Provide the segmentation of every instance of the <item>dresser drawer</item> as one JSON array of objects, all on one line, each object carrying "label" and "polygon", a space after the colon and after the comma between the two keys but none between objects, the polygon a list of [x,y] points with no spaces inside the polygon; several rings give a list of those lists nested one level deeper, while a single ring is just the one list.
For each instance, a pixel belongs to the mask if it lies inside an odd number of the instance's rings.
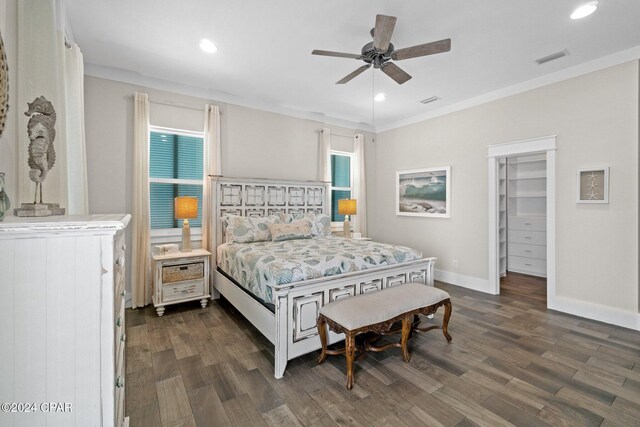
[{"label": "dresser drawer", "polygon": [[514,230],[509,230],[508,235],[508,243],[520,243],[536,245],[546,245],[546,232],[536,231]]},{"label": "dresser drawer", "polygon": [[162,291],[163,292],[162,299],[163,302],[167,302],[190,298],[193,298],[204,295],[204,282],[203,278],[198,280],[186,281],[183,282],[164,284]]},{"label": "dresser drawer", "polygon": [[508,247],[508,254],[511,256],[517,256],[537,259],[546,260],[546,246],[536,245],[523,244],[519,243],[510,243]]},{"label": "dresser drawer", "polygon": [[164,284],[184,281],[203,278],[204,276],[204,261],[195,262],[186,264],[162,266],[162,281]]},{"label": "dresser drawer", "polygon": [[518,216],[509,216],[507,224],[509,230],[521,230],[542,231],[546,231],[546,217]]},{"label": "dresser drawer", "polygon": [[521,257],[517,256],[508,256],[508,270],[520,272],[533,274],[541,276],[546,276],[546,261],[537,259]]}]

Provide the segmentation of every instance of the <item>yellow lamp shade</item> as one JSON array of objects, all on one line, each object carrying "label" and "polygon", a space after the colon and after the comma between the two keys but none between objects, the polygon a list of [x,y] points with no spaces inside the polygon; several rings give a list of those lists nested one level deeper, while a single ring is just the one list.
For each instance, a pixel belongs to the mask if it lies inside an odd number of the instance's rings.
[{"label": "yellow lamp shade", "polygon": [[174,198],[174,211],[176,219],[186,219],[197,218],[198,214],[198,200],[196,197],[183,196]]},{"label": "yellow lamp shade", "polygon": [[338,213],[341,215],[356,215],[357,205],[356,199],[340,199],[342,200],[338,200]]}]

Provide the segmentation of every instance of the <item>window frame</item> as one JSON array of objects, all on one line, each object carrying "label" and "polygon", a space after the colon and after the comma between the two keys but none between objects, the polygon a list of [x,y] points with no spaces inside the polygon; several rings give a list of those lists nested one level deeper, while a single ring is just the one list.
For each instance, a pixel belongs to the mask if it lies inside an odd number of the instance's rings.
[{"label": "window frame", "polygon": [[[331,182],[329,198],[330,200],[332,199],[331,194],[334,190],[343,191],[349,191],[353,198],[354,184],[354,164],[353,160],[354,160],[355,153],[351,152],[335,150],[330,150],[330,156],[335,155],[349,157],[350,175],[350,187],[334,187],[332,182]],[[340,231],[343,229],[344,221],[332,221],[331,226],[333,231]],[[333,176],[333,170],[331,170],[331,176]],[[333,212],[329,212],[330,217]]]},{"label": "window frame", "polygon": [[[182,238],[182,227],[172,228],[150,229],[150,240],[151,244],[174,242],[181,242]],[[150,142],[151,132],[165,133],[190,137],[202,138],[203,146],[203,155],[205,151],[204,146],[205,140],[204,135],[204,131],[194,131],[170,128],[152,125],[149,125],[149,152],[150,150]],[[204,175],[202,180],[169,178],[154,178],[148,176],[149,189],[152,183],[175,184],[196,185],[201,185],[203,189],[203,201],[204,199]],[[193,227],[191,231],[192,240],[201,240],[202,236],[202,227]],[[149,175],[151,168],[149,163]],[[204,165],[204,155],[203,157],[203,167]]]}]

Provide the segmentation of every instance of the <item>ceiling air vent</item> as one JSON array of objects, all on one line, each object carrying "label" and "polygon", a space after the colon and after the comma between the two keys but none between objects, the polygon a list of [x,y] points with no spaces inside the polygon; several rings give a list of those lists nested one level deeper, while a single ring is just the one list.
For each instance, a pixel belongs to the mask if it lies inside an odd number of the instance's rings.
[{"label": "ceiling air vent", "polygon": [[566,49],[540,58],[539,58],[534,61],[540,65],[541,65],[548,62],[561,58],[568,55],[569,53]]},{"label": "ceiling air vent", "polygon": [[426,104],[439,100],[440,98],[436,96],[432,96],[432,97],[424,99],[420,101],[422,104]]}]

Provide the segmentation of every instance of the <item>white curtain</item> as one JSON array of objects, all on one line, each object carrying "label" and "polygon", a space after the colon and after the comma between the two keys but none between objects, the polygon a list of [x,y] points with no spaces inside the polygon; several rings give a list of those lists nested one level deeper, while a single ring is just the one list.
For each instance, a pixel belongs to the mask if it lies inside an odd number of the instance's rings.
[{"label": "white curtain", "polygon": [[357,214],[353,217],[355,231],[362,233],[363,237],[367,235],[366,204],[366,185],[365,162],[364,139],[364,134],[356,134],[354,137],[354,163],[353,168],[354,184],[354,191],[353,198],[357,200]]},{"label": "white curtain", "polygon": [[35,184],[29,179],[27,126],[30,118],[24,115],[28,103],[43,95],[51,103],[56,113],[54,148],[56,155],[55,164],[51,167],[43,184],[43,203],[57,203],[66,208],[68,214],[88,214],[87,175],[84,120],[84,84],[83,57],[77,45],[66,45],[65,30],[66,29],[64,0],[19,0],[18,5],[18,67],[19,71],[17,101],[13,107],[18,109],[18,203],[25,203],[34,201]]},{"label": "white curtain", "polygon": [[132,240],[133,244],[132,253],[132,308],[145,306],[150,302],[151,290],[150,241],[150,207],[149,184],[149,102],[147,93],[136,92],[134,98],[134,150],[133,167]]},{"label": "white curtain", "polygon": [[[331,182],[331,152],[330,154],[331,146],[331,133],[329,128],[323,128],[320,135],[318,158],[318,181]],[[331,216],[332,209],[331,202],[331,194],[327,195],[328,204],[326,212]]]},{"label": "white curtain", "polygon": [[209,243],[209,226],[210,204],[210,184],[209,175],[222,175],[221,164],[221,147],[220,124],[220,116],[219,107],[207,104],[205,107],[204,128],[204,158],[203,169],[204,175],[202,217],[202,248],[208,249]]},{"label": "white curtain", "polygon": [[319,147],[318,166],[318,180],[320,181],[331,182],[331,156],[330,152],[331,148],[331,133],[329,128],[323,128],[320,135]]}]

